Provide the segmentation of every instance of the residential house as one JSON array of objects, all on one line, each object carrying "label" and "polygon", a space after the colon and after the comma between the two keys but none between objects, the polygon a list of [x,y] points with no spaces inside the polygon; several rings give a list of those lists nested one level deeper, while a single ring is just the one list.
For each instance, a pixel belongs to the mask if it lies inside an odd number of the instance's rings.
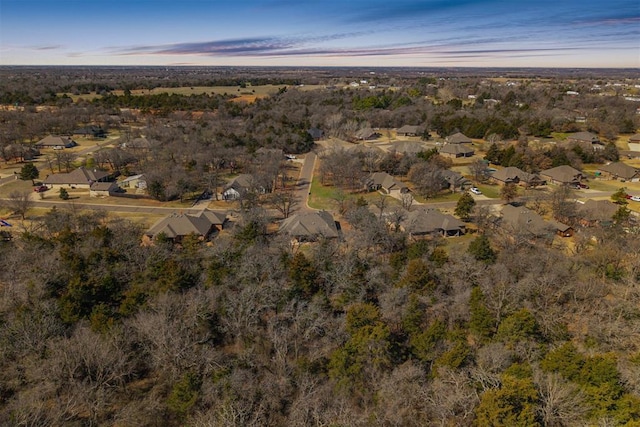
[{"label": "residential house", "polygon": [[562,184],[567,185],[579,183],[587,177],[580,171],[570,166],[566,165],[562,165],[554,168],[542,171],[540,174],[543,178],[545,178],[552,183],[557,184]]},{"label": "residential house", "polygon": [[636,182],[640,180],[640,172],[635,168],[624,163],[620,162],[615,162],[604,165],[599,166],[597,172],[602,178],[609,179]]},{"label": "residential house", "polygon": [[463,144],[446,144],[439,149],[439,154],[448,157],[456,158],[465,157],[472,157],[474,154],[474,149]]},{"label": "residential house", "polygon": [[364,187],[369,191],[377,191],[381,190],[388,194],[392,192],[406,193],[410,189],[405,185],[398,181],[392,176],[385,172],[377,172],[372,174],[364,180]]},{"label": "residential house", "polygon": [[318,128],[313,127],[307,130],[308,134],[312,137],[314,141],[318,141],[324,138],[324,131]]},{"label": "residential house", "polygon": [[423,136],[425,131],[425,127],[421,126],[413,125],[405,125],[397,129],[397,136],[414,137],[418,137]]},{"label": "residential house", "polygon": [[107,182],[111,176],[108,172],[101,171],[96,169],[87,169],[83,167],[80,167],[71,172],[48,175],[43,182],[43,183],[51,188],[80,188],[89,189],[94,182]]},{"label": "residential house", "polygon": [[336,238],[340,237],[338,226],[332,215],[328,212],[323,210],[322,211],[301,213],[291,216],[282,221],[279,230],[280,233],[285,234],[299,241],[315,241],[321,238]]},{"label": "residential house", "polygon": [[448,169],[446,169],[441,172],[441,176],[448,186],[450,190],[454,192],[458,189],[462,190],[468,187],[471,187],[472,185],[471,181],[470,181],[459,173]]},{"label": "residential house", "polygon": [[115,193],[118,193],[122,191],[118,185],[114,182],[94,182],[90,185],[89,192],[90,197],[106,197],[111,196]]},{"label": "residential house", "polygon": [[79,145],[68,136],[58,136],[50,135],[35,143],[36,148],[50,148],[59,149],[68,148],[72,148]]},{"label": "residential house", "polygon": [[570,226],[556,221],[547,221],[535,212],[523,206],[506,205],[502,209],[502,217],[501,226],[511,233],[523,234],[529,238],[551,238],[556,234],[566,237],[572,236],[573,232]]},{"label": "residential house", "polygon": [[507,184],[518,184],[527,187],[533,187],[546,184],[546,183],[538,174],[528,173],[523,171],[516,167],[508,167],[496,170],[490,177],[490,180],[496,183],[504,185]]},{"label": "residential house", "polygon": [[262,194],[266,193],[266,189],[258,183],[254,176],[250,174],[240,174],[231,181],[225,186],[221,197],[225,200],[235,200],[240,199],[242,195],[252,192]]},{"label": "residential house", "polygon": [[444,141],[448,144],[461,144],[463,143],[468,144],[472,144],[473,142],[470,138],[463,134],[459,132],[456,133],[446,137]]},{"label": "residential house", "polygon": [[126,189],[130,188],[134,189],[143,189],[143,190],[147,188],[147,177],[143,174],[139,174],[127,177],[118,183],[121,188]]},{"label": "residential house", "polygon": [[590,132],[577,132],[567,136],[566,141],[570,143],[577,143],[586,145],[590,145],[594,149],[604,149],[604,144],[600,141],[598,136]]},{"label": "residential house", "polygon": [[189,213],[183,214],[174,213],[160,220],[145,232],[145,237],[149,240],[156,238],[160,235],[177,243],[181,242],[183,238],[189,235],[193,235],[202,240],[206,240],[213,234],[223,229],[227,219],[226,214],[206,209],[204,211],[196,213]]},{"label": "residential house", "polygon": [[611,225],[613,221],[612,220],[613,215],[618,211],[619,206],[608,200],[594,200],[590,199],[585,202],[580,204],[577,210],[577,215],[579,223],[583,226],[587,227],[591,227],[599,225],[606,226]]},{"label": "residential house", "polygon": [[372,140],[377,138],[380,134],[369,127],[358,130],[355,134],[355,139],[358,140]]},{"label": "residential house", "polygon": [[629,150],[632,151],[640,152],[640,133],[633,135],[629,138],[628,142]]},{"label": "residential house", "polygon": [[73,130],[73,134],[76,135],[94,138],[106,138],[107,133],[101,126],[92,125],[84,127]]},{"label": "residential house", "polygon": [[465,223],[450,215],[442,213],[436,209],[423,209],[419,208],[408,213],[400,225],[400,229],[408,233],[411,237],[428,236],[459,236],[465,233],[466,228]]}]

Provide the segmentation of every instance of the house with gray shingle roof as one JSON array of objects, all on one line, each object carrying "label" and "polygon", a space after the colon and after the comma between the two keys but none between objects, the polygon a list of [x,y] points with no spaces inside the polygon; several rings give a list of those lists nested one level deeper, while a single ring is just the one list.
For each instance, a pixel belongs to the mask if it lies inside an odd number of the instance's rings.
[{"label": "house with gray shingle roof", "polygon": [[459,236],[465,233],[466,225],[461,221],[451,215],[441,213],[439,210],[428,208],[429,209],[418,208],[408,213],[400,225],[400,229],[408,233],[411,237],[426,236],[434,236],[438,235],[445,236]]},{"label": "house with gray shingle roof", "polygon": [[279,229],[279,233],[285,234],[300,241],[314,241],[320,238],[338,238],[340,235],[336,222],[333,217],[329,212],[323,210],[315,212],[301,213],[291,216],[282,221]]},{"label": "house with gray shingle roof", "polygon": [[464,144],[455,144],[449,143],[451,144],[446,144],[442,146],[439,150],[439,154],[449,157],[457,158],[462,157],[472,157],[474,154],[474,149]]},{"label": "house with gray shingle roof", "polygon": [[580,182],[587,177],[580,171],[570,166],[566,165],[562,165],[557,167],[542,171],[540,175],[555,184],[563,184],[567,185],[580,183]]},{"label": "house with gray shingle roof", "polygon": [[84,188],[89,189],[94,182],[105,182],[109,180],[110,174],[106,172],[95,169],[87,169],[83,167],[80,167],[71,172],[67,173],[52,174],[47,176],[43,182],[46,185],[52,188],[59,188],[63,187],[68,188]]},{"label": "house with gray shingle roof", "polygon": [[145,232],[145,236],[149,239],[153,239],[162,234],[166,238],[178,243],[185,237],[189,235],[194,235],[205,241],[213,233],[223,229],[227,219],[224,213],[209,210],[205,210],[196,214],[181,214],[175,213],[160,220]]},{"label": "house with gray shingle roof", "polygon": [[545,184],[545,182],[539,175],[525,172],[516,167],[507,167],[502,169],[497,170],[491,175],[490,180],[496,183],[504,185],[507,184],[519,184],[525,186],[532,187]]},{"label": "house with gray shingle roof", "polygon": [[396,130],[398,136],[421,136],[423,135],[425,131],[425,127],[416,125],[405,125],[399,128]]},{"label": "house with gray shingle roof", "polygon": [[555,221],[547,221],[535,212],[523,206],[506,205],[502,209],[502,217],[501,226],[509,231],[516,233],[522,233],[531,238],[551,238],[555,234],[567,237],[572,236],[572,231],[571,227],[562,223]]},{"label": "house with gray shingle roof", "polygon": [[408,187],[402,183],[398,181],[392,176],[385,172],[377,172],[372,174],[364,180],[364,184],[365,188],[369,191],[375,191],[382,190],[388,194],[394,191],[398,191],[402,193],[405,193],[409,191]]},{"label": "house with gray shingle roof", "polygon": [[448,144],[460,144],[464,143],[471,144],[473,141],[468,137],[460,132],[450,135],[445,138],[445,142]]},{"label": "house with gray shingle roof", "polygon": [[600,141],[598,136],[590,132],[577,132],[567,136],[566,141],[570,143],[574,143],[589,144],[594,149],[604,149],[604,144]]},{"label": "house with gray shingle roof", "polygon": [[600,176],[606,179],[619,179],[627,181],[631,181],[635,182],[639,180],[640,176],[639,171],[635,168],[624,163],[620,162],[615,162],[599,166],[596,172],[600,172]]},{"label": "house with gray shingle roof", "polygon": [[35,143],[36,148],[71,148],[79,145],[68,136],[58,136],[50,135]]},{"label": "house with gray shingle roof", "polygon": [[369,140],[376,139],[380,134],[369,127],[358,130],[356,133],[354,137],[358,140]]}]

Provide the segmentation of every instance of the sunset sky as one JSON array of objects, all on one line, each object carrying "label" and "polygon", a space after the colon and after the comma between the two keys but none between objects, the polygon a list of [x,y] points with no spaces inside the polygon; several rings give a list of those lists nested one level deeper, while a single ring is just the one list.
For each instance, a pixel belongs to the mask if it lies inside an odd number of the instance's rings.
[{"label": "sunset sky", "polygon": [[0,0],[0,65],[227,65],[300,66],[531,67],[640,67],[640,0],[297,0],[111,0]]}]

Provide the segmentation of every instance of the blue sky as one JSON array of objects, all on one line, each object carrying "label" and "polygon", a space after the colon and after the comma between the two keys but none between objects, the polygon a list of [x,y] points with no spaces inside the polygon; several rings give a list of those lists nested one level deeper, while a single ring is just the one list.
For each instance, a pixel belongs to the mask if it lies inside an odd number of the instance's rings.
[{"label": "blue sky", "polygon": [[640,0],[297,0],[111,0],[0,0],[0,65],[218,65],[371,66],[550,67],[640,67]]}]

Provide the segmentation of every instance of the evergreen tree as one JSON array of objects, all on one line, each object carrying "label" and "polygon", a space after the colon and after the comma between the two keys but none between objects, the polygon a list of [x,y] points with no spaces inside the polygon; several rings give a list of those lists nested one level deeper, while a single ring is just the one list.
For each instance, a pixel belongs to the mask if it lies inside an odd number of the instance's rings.
[{"label": "evergreen tree", "polygon": [[470,243],[468,248],[468,252],[474,256],[476,260],[491,264],[495,262],[497,258],[497,254],[491,247],[489,240],[485,235],[479,236]]},{"label": "evergreen tree", "polygon": [[465,192],[460,198],[457,203],[454,213],[458,216],[464,221],[469,221],[471,213],[476,203],[474,199],[470,194]]},{"label": "evergreen tree", "polygon": [[32,163],[25,163],[21,169],[19,176],[21,180],[31,180],[33,184],[35,182],[33,181],[39,177],[39,171],[36,166]]}]

